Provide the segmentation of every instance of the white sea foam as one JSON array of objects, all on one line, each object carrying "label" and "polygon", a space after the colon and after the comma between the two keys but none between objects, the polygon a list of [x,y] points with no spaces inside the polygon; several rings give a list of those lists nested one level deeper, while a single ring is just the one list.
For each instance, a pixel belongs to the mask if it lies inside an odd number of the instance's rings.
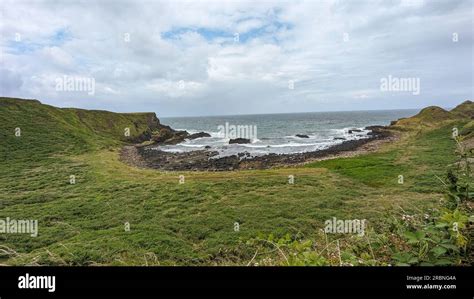
[{"label": "white sea foam", "polygon": [[181,144],[179,145],[181,146],[188,147],[197,148],[201,148],[206,146],[201,144],[195,144],[183,143]]},{"label": "white sea foam", "polygon": [[[211,158],[216,158],[233,155],[243,152],[247,152],[251,157],[264,155],[272,153],[281,154],[301,153],[325,149],[334,145],[340,144],[346,141],[368,138],[370,130],[365,130],[364,128],[352,127],[344,127],[346,128],[330,129],[306,133],[309,138],[300,138],[295,135],[291,135],[280,137],[264,137],[260,139],[253,139],[249,144],[229,144],[229,139],[224,137],[218,132],[185,129],[191,134],[205,132],[211,135],[211,137],[204,137],[186,141],[176,145],[159,146],[157,149],[172,153],[179,153],[205,149],[206,146],[210,146],[212,151],[217,151],[218,155]],[[349,130],[361,130],[361,132],[355,132],[349,133]],[[343,139],[333,139],[338,137]]]}]

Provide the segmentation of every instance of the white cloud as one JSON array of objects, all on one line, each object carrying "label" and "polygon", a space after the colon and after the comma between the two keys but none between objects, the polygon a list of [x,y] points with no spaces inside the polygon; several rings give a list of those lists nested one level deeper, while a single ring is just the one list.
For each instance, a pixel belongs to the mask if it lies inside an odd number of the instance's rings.
[{"label": "white cloud", "polygon": [[[421,107],[430,104],[451,106],[466,98],[472,98],[472,2],[455,0],[448,3],[416,1],[413,6],[404,1],[232,1],[119,1],[101,1],[94,5],[80,1],[57,2],[43,1],[7,1],[3,0],[3,17],[0,24],[2,58],[0,62],[1,91],[4,95],[39,99],[53,104],[126,111],[156,111],[159,115],[224,114],[327,110],[370,109]],[[380,78],[389,74],[420,78],[423,87],[421,96],[407,99],[406,95],[388,95],[378,92]],[[98,89],[93,97],[86,94],[58,92],[54,90],[54,79],[62,75],[95,77]],[[451,38],[453,31],[459,34],[459,42],[454,43]],[[21,42],[14,42],[15,33],[21,33]],[[288,89],[288,80],[296,82],[293,90]],[[239,41],[234,41],[235,32],[239,32]],[[129,42],[123,37],[129,33]],[[176,87],[182,82],[183,88]]]},{"label": "white cloud", "polygon": [[40,58],[45,60],[50,61],[55,64],[59,68],[68,68],[74,65],[74,60],[72,56],[67,52],[60,48],[55,46],[56,47],[46,47],[40,50],[41,54],[40,53]]},{"label": "white cloud", "polygon": [[258,19],[249,19],[238,23],[236,26],[236,32],[241,33],[245,33],[251,30],[259,28],[263,26],[264,25],[263,21],[262,21]]}]

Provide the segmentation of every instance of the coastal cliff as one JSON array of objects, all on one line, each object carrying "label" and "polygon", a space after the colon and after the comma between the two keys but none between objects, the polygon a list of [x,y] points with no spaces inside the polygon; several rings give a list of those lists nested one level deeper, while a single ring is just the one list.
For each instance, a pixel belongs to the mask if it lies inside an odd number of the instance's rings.
[{"label": "coastal cliff", "polygon": [[59,147],[64,148],[68,147],[64,143],[68,141],[80,148],[89,146],[94,147],[100,147],[122,143],[139,143],[152,140],[171,141],[176,142],[189,134],[187,132],[174,130],[168,126],[162,125],[156,114],[151,112],[139,113],[117,113],[100,110],[89,110],[74,108],[59,108],[44,104],[37,100],[0,97],[0,115],[3,119],[2,124],[5,129],[3,133],[5,138],[15,138],[14,133],[16,129],[23,138],[17,141],[32,142],[33,138],[42,140],[45,145],[50,144],[52,148]]}]

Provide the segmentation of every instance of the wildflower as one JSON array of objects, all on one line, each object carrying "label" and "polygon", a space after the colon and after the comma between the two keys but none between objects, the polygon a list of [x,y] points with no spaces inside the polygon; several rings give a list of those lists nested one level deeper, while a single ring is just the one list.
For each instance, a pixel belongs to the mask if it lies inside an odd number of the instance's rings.
[{"label": "wildflower", "polygon": [[413,216],[403,214],[402,216],[402,220],[404,220],[409,221],[413,219]]}]

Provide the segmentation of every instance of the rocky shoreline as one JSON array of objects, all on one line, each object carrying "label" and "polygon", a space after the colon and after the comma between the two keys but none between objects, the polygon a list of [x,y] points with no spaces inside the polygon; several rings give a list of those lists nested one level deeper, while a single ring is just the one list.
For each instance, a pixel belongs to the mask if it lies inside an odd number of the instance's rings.
[{"label": "rocky shoreline", "polygon": [[274,167],[282,167],[296,165],[329,158],[331,157],[348,156],[359,151],[368,151],[376,149],[381,142],[389,142],[396,138],[396,134],[388,127],[380,126],[372,126],[365,128],[371,131],[368,138],[356,140],[349,140],[322,150],[293,154],[270,154],[262,156],[252,157],[247,153],[240,153],[236,155],[217,158],[218,152],[211,149],[199,150],[181,153],[174,153],[166,152],[156,149],[156,144],[152,145],[138,145],[126,146],[121,150],[120,155],[121,160],[130,165],[139,167],[170,171],[229,171],[241,169],[266,169]]}]

